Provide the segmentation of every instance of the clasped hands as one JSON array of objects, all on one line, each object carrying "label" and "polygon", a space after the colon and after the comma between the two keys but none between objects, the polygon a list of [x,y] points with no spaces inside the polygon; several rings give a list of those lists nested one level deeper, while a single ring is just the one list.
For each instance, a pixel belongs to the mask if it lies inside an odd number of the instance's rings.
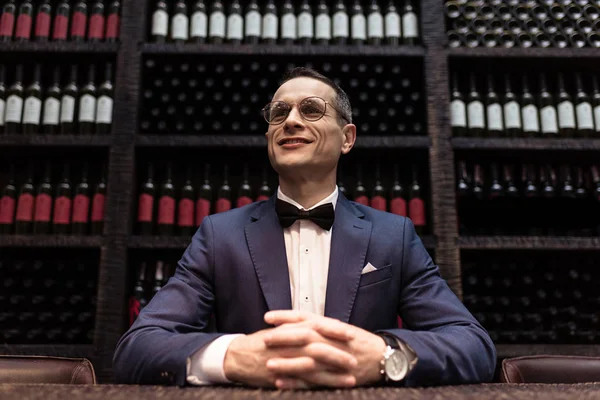
[{"label": "clasped hands", "polygon": [[227,378],[232,381],[260,387],[275,387],[281,389],[304,389],[312,387],[329,387],[346,388],[374,383],[382,379],[379,371],[380,363],[386,344],[382,338],[355,326],[330,318],[308,313],[290,310],[267,312],[264,317],[265,322],[275,327],[237,338],[229,345],[224,361],[224,371]]}]

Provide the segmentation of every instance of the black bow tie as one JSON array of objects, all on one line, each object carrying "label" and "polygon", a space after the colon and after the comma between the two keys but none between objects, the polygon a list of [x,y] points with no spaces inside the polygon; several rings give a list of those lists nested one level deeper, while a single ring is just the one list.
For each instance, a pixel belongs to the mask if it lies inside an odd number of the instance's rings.
[{"label": "black bow tie", "polygon": [[333,205],[332,203],[324,204],[308,211],[304,211],[285,201],[277,199],[276,207],[276,211],[278,215],[281,226],[285,228],[290,227],[297,219],[307,219],[312,221],[325,230],[330,230],[333,224],[335,215]]}]

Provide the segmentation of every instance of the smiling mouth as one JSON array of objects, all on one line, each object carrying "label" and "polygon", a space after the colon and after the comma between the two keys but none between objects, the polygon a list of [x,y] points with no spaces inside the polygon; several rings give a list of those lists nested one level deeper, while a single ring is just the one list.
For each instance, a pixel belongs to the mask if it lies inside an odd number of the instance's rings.
[{"label": "smiling mouth", "polygon": [[290,138],[288,139],[282,139],[277,143],[281,146],[291,144],[309,144],[313,142],[302,138]]}]

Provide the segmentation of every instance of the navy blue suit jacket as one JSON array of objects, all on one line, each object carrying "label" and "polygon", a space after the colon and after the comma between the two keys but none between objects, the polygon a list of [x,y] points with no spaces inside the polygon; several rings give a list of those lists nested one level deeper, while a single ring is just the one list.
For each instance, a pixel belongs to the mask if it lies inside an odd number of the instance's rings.
[{"label": "navy blue suit jacket", "polygon": [[[117,380],[122,383],[171,383],[182,385],[186,383],[186,359],[220,335],[228,333],[252,333],[269,327],[262,318],[268,310],[291,309],[291,293],[283,231],[275,211],[275,195],[269,200],[260,202],[205,218],[179,263],[174,275],[142,311],[136,321],[119,341],[114,358],[114,367]],[[408,218],[379,211],[350,201],[339,193],[332,236],[325,308],[325,315],[370,331],[387,331],[408,343],[418,354],[419,362],[404,382],[408,386],[465,383],[492,380],[496,361],[495,348],[487,333],[463,305],[441,277]],[[378,269],[362,276],[362,270],[368,261]],[[209,331],[209,320],[214,313],[217,334]],[[403,319],[403,329],[397,329],[397,314]]]}]

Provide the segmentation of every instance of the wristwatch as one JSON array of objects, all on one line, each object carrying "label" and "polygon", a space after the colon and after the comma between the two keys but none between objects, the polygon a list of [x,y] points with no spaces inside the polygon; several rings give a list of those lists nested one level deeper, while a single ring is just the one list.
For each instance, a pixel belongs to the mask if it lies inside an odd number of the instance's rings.
[{"label": "wristwatch", "polygon": [[387,345],[380,363],[381,367],[380,372],[386,381],[391,381],[398,382],[404,379],[410,370],[412,370],[418,359],[414,351],[407,345],[400,341],[394,336],[384,332],[378,333],[378,335],[383,338]]}]

